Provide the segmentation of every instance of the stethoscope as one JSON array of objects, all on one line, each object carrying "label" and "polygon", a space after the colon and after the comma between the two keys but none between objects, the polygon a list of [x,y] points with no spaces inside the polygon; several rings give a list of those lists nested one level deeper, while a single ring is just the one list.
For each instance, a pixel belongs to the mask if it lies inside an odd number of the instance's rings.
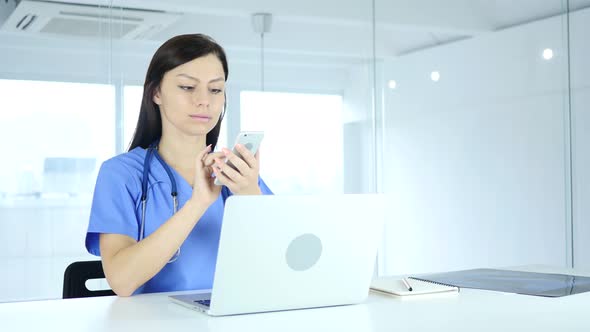
[{"label": "stethoscope", "polygon": [[[146,152],[143,168],[142,186],[141,207],[142,211],[139,235],[139,241],[143,240],[145,229],[145,220],[147,199],[148,187],[148,177],[151,166],[151,159],[154,155],[166,172],[171,182],[171,194],[173,201],[173,215],[177,214],[178,204],[178,193],[175,179],[170,168],[163,160],[157,151],[158,141],[156,141],[149,146]],[[178,249],[172,258],[167,262],[170,263],[176,261],[180,254],[180,247]]]}]

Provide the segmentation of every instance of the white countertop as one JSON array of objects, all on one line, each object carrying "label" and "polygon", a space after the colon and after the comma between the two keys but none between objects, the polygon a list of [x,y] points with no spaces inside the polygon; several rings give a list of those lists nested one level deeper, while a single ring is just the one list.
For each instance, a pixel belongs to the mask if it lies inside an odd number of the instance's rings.
[{"label": "white countertop", "polygon": [[[0,327],[4,331],[222,331],[430,331],[590,331],[590,292],[557,298],[550,298],[468,289],[462,289],[460,293],[423,295],[404,298],[372,293],[365,303],[356,305],[267,313],[221,317],[211,317],[170,302],[166,296],[173,293],[147,294],[127,298],[111,297],[8,303],[0,304]],[[567,269],[556,269],[537,267],[520,270],[590,275]]]}]

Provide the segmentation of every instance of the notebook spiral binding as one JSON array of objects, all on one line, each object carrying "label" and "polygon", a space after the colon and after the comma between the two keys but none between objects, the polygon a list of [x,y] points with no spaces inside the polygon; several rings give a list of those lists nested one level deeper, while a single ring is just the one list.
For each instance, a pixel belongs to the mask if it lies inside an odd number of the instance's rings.
[{"label": "notebook spiral binding", "polygon": [[458,288],[460,287],[448,284],[437,282],[420,278],[416,277],[408,277],[408,279],[411,279],[416,280],[433,284],[449,287]]}]

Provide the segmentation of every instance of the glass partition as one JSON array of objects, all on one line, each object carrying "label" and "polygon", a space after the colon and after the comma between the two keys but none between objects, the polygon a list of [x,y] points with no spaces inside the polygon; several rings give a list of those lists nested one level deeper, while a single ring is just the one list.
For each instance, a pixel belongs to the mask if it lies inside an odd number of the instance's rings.
[{"label": "glass partition", "polygon": [[420,9],[397,2],[376,0],[376,37],[378,77],[377,89],[381,94],[380,113],[383,118],[383,190],[390,198],[386,231],[383,272],[387,274],[419,273],[483,267],[502,267],[535,264],[566,266],[571,264],[569,157],[568,44],[567,6],[565,1],[528,2],[524,5],[506,1],[484,2],[463,1],[457,6],[431,1]]},{"label": "glass partition", "polygon": [[571,76],[570,80],[571,116],[571,135],[572,143],[571,148],[572,154],[571,163],[572,167],[570,180],[571,184],[573,227],[572,231],[573,241],[572,247],[574,260],[573,267],[590,271],[590,219],[590,170],[590,59],[590,43],[588,43],[587,32],[590,28],[590,4],[586,1],[570,1],[569,30],[570,41],[569,46],[570,68]]},{"label": "glass partition", "polygon": [[3,60],[0,64],[0,89],[4,106],[0,116],[0,135],[7,158],[0,167],[0,263],[5,267],[0,277],[0,302],[55,298],[61,298],[64,269],[72,261],[97,259],[86,253],[84,242],[92,193],[98,169],[103,161],[127,150],[136,124],[146,70],[155,50],[169,37],[186,33],[205,33],[217,40],[226,50],[229,62],[226,114],[219,145],[231,146],[239,130],[261,129],[268,133],[261,146],[262,164],[261,175],[277,193],[366,192],[374,189],[373,163],[375,151],[372,141],[372,8],[370,2],[358,0],[348,1],[346,7],[337,1],[261,2],[253,1],[198,2],[178,1],[9,1],[0,5],[0,48]]},{"label": "glass partition", "polygon": [[89,208],[97,172],[101,163],[116,153],[116,90],[112,82],[111,37],[117,24],[111,21],[108,1],[99,1],[93,6],[33,1],[5,1],[0,7],[0,51],[3,60],[0,64],[0,88],[3,104],[0,114],[0,139],[5,157],[0,168],[0,263],[3,267],[0,276],[0,301],[28,300],[61,297],[64,270],[71,261],[93,259],[84,249],[84,240],[89,214]]}]

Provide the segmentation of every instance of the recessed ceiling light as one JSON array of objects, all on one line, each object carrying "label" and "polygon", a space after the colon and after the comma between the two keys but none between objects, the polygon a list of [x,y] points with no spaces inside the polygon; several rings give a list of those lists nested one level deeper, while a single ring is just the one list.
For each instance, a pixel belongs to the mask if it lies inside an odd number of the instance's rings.
[{"label": "recessed ceiling light", "polygon": [[440,80],[440,73],[437,71],[433,71],[430,76],[432,81],[437,82]]},{"label": "recessed ceiling light", "polygon": [[548,48],[546,48],[545,50],[544,48],[542,55],[545,60],[549,60],[552,59],[554,54],[552,49]]},{"label": "recessed ceiling light", "polygon": [[394,80],[389,80],[388,85],[389,88],[391,89],[395,89],[397,85],[396,81]]}]

